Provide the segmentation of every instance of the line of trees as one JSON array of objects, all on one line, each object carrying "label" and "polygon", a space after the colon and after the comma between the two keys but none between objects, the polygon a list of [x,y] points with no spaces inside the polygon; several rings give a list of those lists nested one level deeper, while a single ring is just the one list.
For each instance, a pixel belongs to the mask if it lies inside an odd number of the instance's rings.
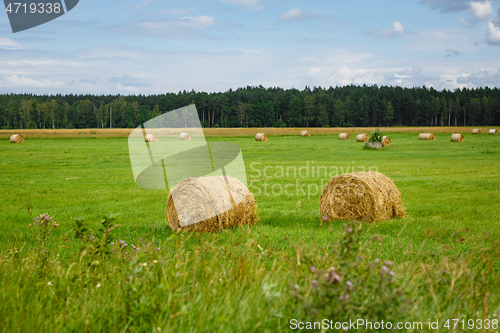
[{"label": "line of trees", "polygon": [[307,87],[303,90],[278,88],[248,87],[219,93],[191,92],[183,91],[176,94],[115,96],[111,95],[54,95],[6,94],[0,95],[0,128],[6,129],[79,128],[133,128],[150,119],[169,111],[195,103],[203,127],[302,127],[433,126],[490,126],[500,124],[500,90],[496,88],[459,89],[438,91],[424,87],[408,88],[385,86],[350,85],[336,88]]}]

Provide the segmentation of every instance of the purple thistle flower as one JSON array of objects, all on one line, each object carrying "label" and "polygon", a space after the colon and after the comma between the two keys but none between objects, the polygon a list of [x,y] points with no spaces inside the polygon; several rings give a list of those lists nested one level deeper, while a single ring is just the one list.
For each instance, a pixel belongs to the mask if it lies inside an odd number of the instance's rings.
[{"label": "purple thistle flower", "polygon": [[329,218],[327,216],[323,216],[323,220],[327,221],[326,220]]}]

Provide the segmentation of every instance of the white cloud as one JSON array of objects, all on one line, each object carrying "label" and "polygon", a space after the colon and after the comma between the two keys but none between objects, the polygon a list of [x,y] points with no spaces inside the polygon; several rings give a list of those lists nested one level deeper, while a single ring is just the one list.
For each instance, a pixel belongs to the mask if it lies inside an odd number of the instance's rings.
[{"label": "white cloud", "polygon": [[487,23],[488,29],[487,40],[489,44],[498,45],[500,45],[500,28],[497,26],[491,21]]},{"label": "white cloud", "polygon": [[415,75],[417,75],[421,73],[421,67],[417,65],[418,66],[414,66],[410,69],[405,69],[397,72],[397,75],[401,77],[409,77]]},{"label": "white cloud", "polygon": [[461,25],[465,27],[469,25],[469,21],[466,19],[462,17],[459,17],[457,20],[457,22]]},{"label": "white cloud", "polygon": [[383,38],[390,39],[397,37],[395,36],[403,35],[404,33],[404,28],[400,21],[396,21],[393,23],[393,27],[387,30],[382,31],[381,35]]},{"label": "white cloud", "polygon": [[457,83],[460,84],[471,87],[482,87],[486,86],[493,87],[497,86],[500,79],[500,69],[491,68],[489,69],[485,69],[473,71],[472,73],[468,74],[463,74],[457,77]]},{"label": "white cloud", "polygon": [[296,8],[289,10],[282,14],[280,18],[281,21],[286,21],[288,22],[296,20],[302,20],[310,18],[316,17],[316,15],[313,15],[307,12],[302,10],[299,8]]},{"label": "white cloud", "polygon": [[23,87],[36,88],[56,88],[60,87],[60,82],[56,83],[53,82],[49,79],[41,80],[37,80],[28,78],[24,75],[19,76],[17,75],[10,75],[8,76],[0,76],[0,85],[7,87],[15,88],[20,87],[25,88]]},{"label": "white cloud", "polygon": [[4,37],[0,37],[0,48],[7,49],[18,49],[22,48],[20,44],[19,44],[15,41],[9,38]]},{"label": "white cloud", "polygon": [[493,16],[493,12],[491,0],[489,0],[485,2],[479,2],[473,1],[469,3],[470,9],[469,7],[469,12],[474,19],[481,21],[485,21],[489,19]]},{"label": "white cloud", "polygon": [[243,6],[245,8],[249,10],[261,10],[265,8],[264,6],[260,4],[261,0],[218,0],[221,2],[230,4]]},{"label": "white cloud", "polygon": [[145,21],[134,23],[125,24],[114,28],[112,31],[128,35],[151,36],[172,38],[177,39],[195,39],[205,37],[207,37],[199,32],[216,24],[216,19],[209,16],[188,16],[188,17],[165,19],[166,20],[149,21]]}]

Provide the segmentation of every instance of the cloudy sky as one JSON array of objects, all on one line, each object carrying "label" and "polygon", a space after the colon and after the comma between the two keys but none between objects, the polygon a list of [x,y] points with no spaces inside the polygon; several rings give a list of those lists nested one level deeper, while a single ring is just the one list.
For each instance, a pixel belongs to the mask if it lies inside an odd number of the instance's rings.
[{"label": "cloudy sky", "polygon": [[354,84],[400,85],[406,87],[427,85],[440,90],[462,87],[497,86],[500,81],[500,0],[356,0],[348,1],[326,0],[297,1],[291,0],[190,0],[176,1],[154,0],[133,1],[101,0],[81,0],[73,10],[52,22],[22,32],[12,33],[6,12],[0,13],[0,93],[66,94],[71,93],[112,94],[152,94],[190,90],[216,92],[251,85],[275,86],[302,89],[306,86],[332,86]]}]

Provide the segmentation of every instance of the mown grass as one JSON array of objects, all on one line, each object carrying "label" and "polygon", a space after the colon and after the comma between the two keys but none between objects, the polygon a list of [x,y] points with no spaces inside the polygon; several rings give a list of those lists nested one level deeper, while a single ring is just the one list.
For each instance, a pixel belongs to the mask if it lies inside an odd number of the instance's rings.
[{"label": "mown grass", "polygon": [[[27,139],[26,144],[11,144],[4,140],[0,142],[0,182],[2,189],[0,204],[0,249],[2,296],[0,328],[4,331],[153,331],[220,332],[289,330],[289,319],[317,318],[308,309],[316,302],[293,294],[296,286],[309,290],[312,278],[310,268],[341,260],[324,258],[345,233],[343,222],[321,223],[317,205],[322,186],[332,175],[373,167],[393,179],[401,192],[408,218],[365,225],[359,240],[362,244],[377,234],[382,238],[381,244],[366,246],[365,255],[393,261],[397,279],[392,289],[407,289],[406,297],[427,308],[426,312],[407,309],[408,319],[428,320],[427,316],[441,317],[448,313],[479,318],[497,315],[497,285],[489,280],[476,280],[483,268],[473,260],[486,252],[490,275],[496,276],[495,241],[499,236],[500,204],[498,169],[500,158],[500,142],[497,136],[467,134],[465,143],[451,143],[448,134],[437,134],[436,141],[419,141],[414,133],[391,133],[393,146],[380,151],[363,150],[361,142],[339,141],[335,134],[302,138],[295,136],[276,136],[265,142],[256,142],[251,138],[210,138],[209,141],[231,141],[241,146],[247,169],[249,188],[254,193],[258,206],[259,222],[251,228],[239,228],[214,235],[176,235],[169,230],[165,221],[165,202],[169,192],[141,189],[136,186],[131,172],[126,138],[44,139]],[[95,244],[89,241],[86,254],[82,257],[78,243],[69,232],[75,226],[71,218],[84,217],[98,240],[101,214],[118,213],[121,226],[113,230],[115,247],[119,240],[140,246],[141,250],[125,254],[118,248],[96,260]],[[460,288],[469,293],[470,283],[486,285],[481,297],[463,300],[452,290],[448,299],[451,281],[439,281],[439,291],[444,293],[443,300],[436,296],[437,306],[429,310],[429,291],[424,289],[429,277],[421,262],[435,269],[450,265],[449,261],[455,263],[447,274],[457,273]],[[30,225],[34,217],[48,212],[59,224],[46,243],[48,260],[42,270],[39,258],[40,242]],[[486,313],[466,312],[463,302],[475,305],[484,295],[487,306]],[[328,177],[317,175],[317,167],[327,167]],[[408,248],[419,248],[419,256],[408,257]],[[311,259],[299,265],[301,254]],[[417,275],[414,285],[403,282]],[[288,184],[291,195],[280,194]],[[109,262],[106,271],[102,269],[103,262]],[[294,168],[303,173],[293,175]]]}]

